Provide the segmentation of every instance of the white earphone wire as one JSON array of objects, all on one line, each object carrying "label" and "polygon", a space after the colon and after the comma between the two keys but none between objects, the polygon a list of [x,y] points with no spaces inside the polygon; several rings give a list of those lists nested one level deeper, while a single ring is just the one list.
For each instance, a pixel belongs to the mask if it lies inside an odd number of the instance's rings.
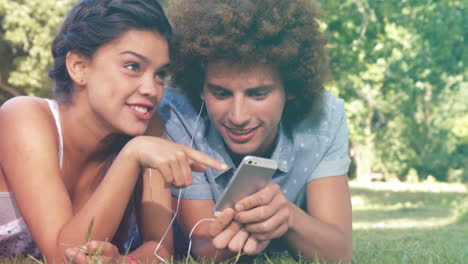
[{"label": "white earphone wire", "polygon": [[[162,244],[162,243],[166,237],[167,233],[169,232],[170,228],[175,220],[179,210],[179,206],[181,197],[183,190],[184,189],[179,189],[179,192],[177,202],[176,209],[175,213],[172,209],[173,214],[174,214],[170,222],[165,231],[163,236],[154,251],[154,254],[160,261],[165,262],[165,259],[158,255],[157,252]],[[198,115],[196,119],[192,133],[192,139],[191,137],[190,147],[193,148],[193,144],[196,130],[197,128],[198,122],[201,116],[204,105],[204,100],[202,100],[202,104],[199,111]],[[201,219],[200,221],[195,224],[190,233],[189,238],[189,246],[187,254],[187,258],[186,261],[188,261],[190,253],[192,241],[191,240],[191,236],[193,232],[198,225],[200,223],[206,220],[209,220],[214,221],[214,219]],[[151,169],[149,169],[150,185],[150,199],[152,199],[152,176]]]}]

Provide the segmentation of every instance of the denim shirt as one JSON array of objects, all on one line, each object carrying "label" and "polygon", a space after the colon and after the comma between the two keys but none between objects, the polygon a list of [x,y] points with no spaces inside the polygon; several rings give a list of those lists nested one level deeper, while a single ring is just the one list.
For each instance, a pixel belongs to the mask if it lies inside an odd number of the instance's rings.
[{"label": "denim shirt", "polygon": [[[304,208],[306,188],[308,182],[321,178],[346,174],[349,168],[350,160],[348,153],[348,133],[343,100],[324,91],[322,110],[309,115],[291,130],[280,124],[273,152],[270,158],[278,162],[278,169],[272,179],[279,184],[286,198],[298,206]],[[193,185],[182,189],[181,198],[196,200],[207,199],[218,200],[233,174],[235,166],[220,135],[205,113],[199,116],[199,109],[195,109],[184,95],[175,88],[166,87],[164,96],[159,106],[159,111],[164,124],[166,134],[169,139],[177,143],[190,146],[228,165],[231,168],[223,173],[210,168],[205,172],[193,172]],[[172,194],[177,197],[180,189],[173,189]]]}]

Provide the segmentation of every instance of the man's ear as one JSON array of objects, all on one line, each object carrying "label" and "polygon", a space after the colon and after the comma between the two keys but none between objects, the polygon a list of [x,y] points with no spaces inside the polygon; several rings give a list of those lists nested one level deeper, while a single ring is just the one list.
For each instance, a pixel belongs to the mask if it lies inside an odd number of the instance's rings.
[{"label": "man's ear", "polygon": [[69,51],[66,57],[66,65],[68,73],[71,79],[79,86],[85,86],[87,83],[87,69],[89,62],[88,58],[78,53]]}]

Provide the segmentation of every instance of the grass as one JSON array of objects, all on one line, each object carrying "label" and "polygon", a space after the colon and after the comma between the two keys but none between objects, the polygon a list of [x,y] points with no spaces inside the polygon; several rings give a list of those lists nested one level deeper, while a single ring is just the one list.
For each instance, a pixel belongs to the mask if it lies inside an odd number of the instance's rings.
[{"label": "grass", "polygon": [[[428,182],[409,184],[396,182],[384,183],[365,183],[350,182],[353,207],[353,234],[354,240],[353,263],[386,264],[426,264],[430,263],[457,264],[468,263],[468,198],[466,186],[458,184],[447,184]],[[266,255],[255,258],[254,263],[308,263],[304,261],[298,261],[286,254]],[[19,263],[34,264],[38,262],[28,258],[19,258],[15,259],[0,259],[0,264],[14,264]],[[198,263],[193,260],[188,263]]]},{"label": "grass", "polygon": [[468,263],[468,223],[466,215],[466,207],[467,196],[466,187],[462,185],[451,185],[436,183],[405,184],[399,183],[386,183],[360,184],[352,181],[351,186],[353,206],[354,247],[353,256],[353,263]]}]

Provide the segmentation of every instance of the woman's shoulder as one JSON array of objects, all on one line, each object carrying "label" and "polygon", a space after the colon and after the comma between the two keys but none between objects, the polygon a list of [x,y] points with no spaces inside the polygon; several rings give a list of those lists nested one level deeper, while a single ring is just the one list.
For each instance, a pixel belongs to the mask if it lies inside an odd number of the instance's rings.
[{"label": "woman's shoulder", "polygon": [[0,114],[5,115],[3,114],[16,115],[20,115],[26,113],[35,114],[39,114],[44,113],[44,111],[47,107],[47,101],[42,98],[31,96],[18,96],[10,99],[3,103],[0,107]]},{"label": "woman's shoulder", "polygon": [[0,108],[0,125],[3,136],[7,133],[13,135],[21,130],[28,129],[32,133],[40,133],[52,128],[54,124],[52,115],[46,100],[42,98],[30,96],[19,96],[7,100]]}]

